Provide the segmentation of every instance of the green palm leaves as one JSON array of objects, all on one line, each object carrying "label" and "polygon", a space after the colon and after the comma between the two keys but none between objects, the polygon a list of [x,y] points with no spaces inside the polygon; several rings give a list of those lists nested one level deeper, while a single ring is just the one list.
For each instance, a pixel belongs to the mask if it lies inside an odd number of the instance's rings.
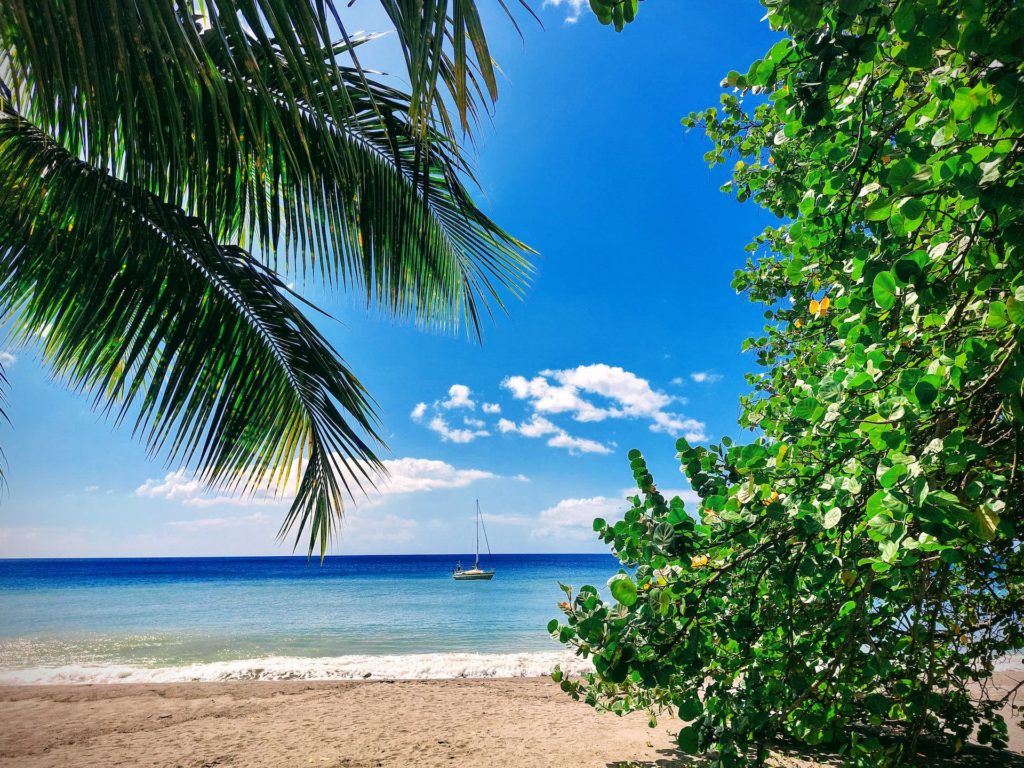
[{"label": "green palm leaves", "polygon": [[527,250],[475,207],[466,184],[473,180],[444,105],[451,97],[466,126],[485,88],[493,96],[493,72],[475,9],[468,0],[452,0],[456,10],[428,18],[418,2],[385,2],[408,57],[410,94],[371,78],[354,59],[355,42],[339,27],[343,19],[328,1],[216,0],[199,3],[158,0],[12,0],[0,6],[0,304],[15,317],[18,340],[45,333],[45,358],[76,387],[93,393],[98,406],[130,419],[150,450],[192,467],[212,486],[248,492],[267,486],[296,493],[283,528],[309,532],[309,551],[324,551],[346,493],[378,473],[372,401],[296,304],[274,269],[318,276],[396,314],[436,328],[478,331],[482,315],[522,289],[530,272]]}]

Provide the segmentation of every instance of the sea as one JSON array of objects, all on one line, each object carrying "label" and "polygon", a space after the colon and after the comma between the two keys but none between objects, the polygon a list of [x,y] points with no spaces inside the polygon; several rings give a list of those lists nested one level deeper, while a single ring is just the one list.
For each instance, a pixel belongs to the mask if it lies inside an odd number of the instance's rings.
[{"label": "sea", "polygon": [[109,559],[0,559],[0,684],[49,684],[247,680],[411,679],[511,677],[547,675],[556,664],[573,673],[588,669],[588,662],[573,655],[547,634],[546,623],[561,615],[556,605],[565,598],[559,586],[592,584],[604,592],[607,580],[620,569],[618,561],[609,554],[502,554],[483,564],[498,571],[492,581],[454,581],[450,574],[458,555],[330,556],[323,561],[293,557]]}]

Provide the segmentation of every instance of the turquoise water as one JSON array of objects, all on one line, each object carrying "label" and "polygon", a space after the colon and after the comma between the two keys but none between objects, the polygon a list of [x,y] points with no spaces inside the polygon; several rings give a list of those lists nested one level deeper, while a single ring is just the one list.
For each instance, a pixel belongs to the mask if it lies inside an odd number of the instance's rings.
[{"label": "turquoise water", "polygon": [[542,674],[565,653],[546,633],[545,624],[558,615],[557,604],[563,597],[557,582],[603,586],[619,565],[610,555],[495,555],[497,574],[491,582],[456,582],[449,576],[456,556],[443,556],[329,557],[323,565],[300,558],[217,558],[37,560],[0,560],[0,682],[89,682],[113,679],[212,679],[240,677],[360,677],[368,675],[406,677],[484,676],[500,674]]}]

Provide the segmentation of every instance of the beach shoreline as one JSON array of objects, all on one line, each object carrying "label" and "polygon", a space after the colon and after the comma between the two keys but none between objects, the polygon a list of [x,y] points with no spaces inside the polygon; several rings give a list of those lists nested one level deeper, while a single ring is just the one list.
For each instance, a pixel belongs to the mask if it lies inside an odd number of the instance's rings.
[{"label": "beach shoreline", "polygon": [[[458,765],[514,766],[518,768],[605,768],[622,765],[670,768],[701,764],[687,760],[675,750],[674,737],[680,721],[666,716],[652,730],[642,712],[620,718],[572,700],[546,678],[380,681],[264,681],[0,686],[0,768],[46,768],[58,766],[211,766],[254,767],[313,765],[340,768],[436,767]],[[1004,688],[1024,679],[1024,672],[997,672],[992,683]],[[773,758],[776,766],[812,766],[818,764],[789,755]],[[1024,732],[1010,725],[1011,750],[1024,753]]]}]

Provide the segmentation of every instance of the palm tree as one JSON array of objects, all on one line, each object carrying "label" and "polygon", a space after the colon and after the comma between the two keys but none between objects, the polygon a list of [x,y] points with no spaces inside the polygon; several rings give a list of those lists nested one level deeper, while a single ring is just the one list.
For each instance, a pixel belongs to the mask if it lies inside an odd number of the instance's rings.
[{"label": "palm tree", "polygon": [[286,286],[287,276],[315,277],[420,325],[479,334],[481,318],[523,289],[530,273],[529,250],[485,215],[470,197],[471,169],[459,144],[496,96],[495,74],[474,0],[379,0],[394,24],[406,65],[407,93],[361,67],[357,50],[371,39],[351,37],[333,0],[1,0],[0,5],[0,308],[15,344],[37,344],[46,363],[73,388],[91,394],[95,407],[130,426],[150,452],[194,471],[209,487],[241,493],[288,486],[295,495],[280,532],[308,533],[308,552],[323,555],[347,497],[380,474],[378,418],[366,390],[305,314],[312,308]]}]

